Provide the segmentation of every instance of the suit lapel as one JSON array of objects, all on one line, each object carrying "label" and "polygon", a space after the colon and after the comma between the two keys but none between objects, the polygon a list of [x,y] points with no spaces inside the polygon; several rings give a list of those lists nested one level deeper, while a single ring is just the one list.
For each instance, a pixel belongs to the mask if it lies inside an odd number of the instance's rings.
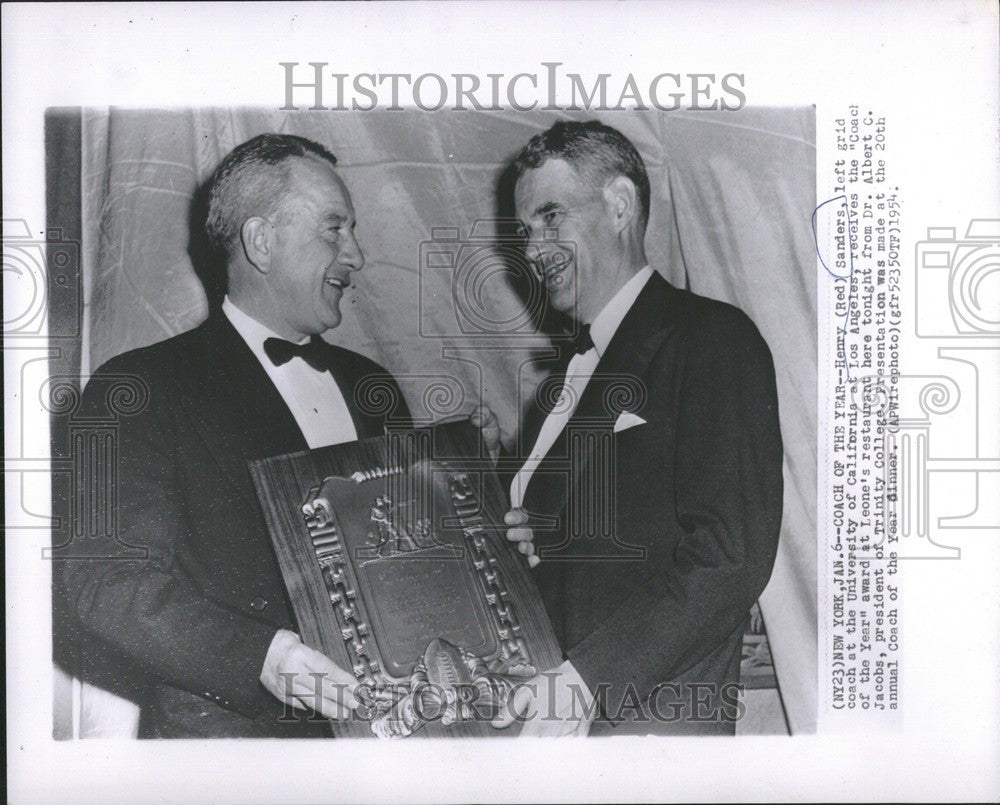
[{"label": "suit lapel", "polygon": [[566,370],[574,352],[572,345],[567,340],[553,338],[553,346],[557,351],[557,357],[546,357],[538,362],[539,369],[548,367],[548,373],[544,376],[535,389],[529,403],[525,408],[519,432],[521,455],[526,458],[533,448],[545,421],[551,411],[565,382]]},{"label": "suit lapel", "polygon": [[190,382],[184,390],[183,403],[197,431],[223,472],[243,494],[253,497],[246,461],[256,458],[307,449],[307,443],[287,406],[256,357],[222,312],[215,312],[203,326],[200,354],[192,355]]},{"label": "suit lapel", "polygon": [[655,354],[675,326],[670,311],[674,290],[659,274],[654,272],[621,323],[598,364],[568,424],[569,427],[591,426],[612,428],[618,416],[625,411],[640,414],[643,406],[647,403],[644,376]]},{"label": "suit lapel", "polygon": [[555,516],[566,503],[564,496],[579,483],[593,459],[597,440],[589,438],[578,439],[567,474],[556,469],[557,463],[571,459],[570,439],[572,434],[611,434],[618,416],[625,411],[641,415],[642,410],[648,403],[645,376],[653,357],[674,329],[672,311],[676,290],[655,271],[621,323],[592,375],[570,420],[530,480],[525,495],[525,505],[532,511]]}]

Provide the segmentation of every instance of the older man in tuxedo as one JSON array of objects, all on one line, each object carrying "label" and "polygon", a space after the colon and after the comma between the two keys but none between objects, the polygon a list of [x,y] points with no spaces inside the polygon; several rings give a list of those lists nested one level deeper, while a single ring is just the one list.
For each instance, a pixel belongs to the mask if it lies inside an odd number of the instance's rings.
[{"label": "older man in tuxedo", "polygon": [[573,322],[573,338],[560,367],[542,384],[520,434],[523,462],[512,479],[508,536],[527,556],[565,654],[565,662],[520,690],[506,718],[527,718],[526,732],[564,734],[599,733],[732,734],[742,709],[737,690],[742,637],[751,606],[768,581],[776,551],[782,506],[782,450],[773,364],[768,348],[750,319],[737,308],[673,287],[648,264],[643,247],[650,206],[650,185],[641,156],[619,131],[595,122],[560,122],[533,138],[515,160],[515,208],[526,232],[528,253],[553,307]]},{"label": "older man in tuxedo", "polygon": [[319,335],[341,323],[341,298],[365,260],[355,236],[355,211],[332,154],[319,144],[291,135],[264,134],[239,146],[223,160],[211,179],[207,231],[225,261],[229,290],[221,308],[195,329],[152,346],[120,355],[98,370],[84,392],[83,415],[101,418],[112,386],[123,377],[132,378],[148,392],[148,404],[135,415],[121,418],[118,434],[117,535],[109,535],[100,561],[64,561],[62,584],[69,611],[98,654],[121,656],[145,672],[148,682],[141,704],[140,735],[166,737],[294,737],[329,734],[324,719],[302,712],[307,709],[329,718],[347,717],[353,705],[353,676],[298,640],[292,611],[246,465],[250,459],[381,435],[388,415],[404,425],[410,417],[397,386],[395,409],[386,414],[362,410],[354,391],[366,377],[388,378],[383,369],[361,355],[326,343]]}]

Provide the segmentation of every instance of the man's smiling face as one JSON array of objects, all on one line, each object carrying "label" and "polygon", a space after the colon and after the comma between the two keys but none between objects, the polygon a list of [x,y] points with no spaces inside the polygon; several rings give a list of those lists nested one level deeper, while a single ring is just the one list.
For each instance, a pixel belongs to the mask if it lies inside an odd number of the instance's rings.
[{"label": "man's smiling face", "polygon": [[355,212],[347,189],[332,167],[316,159],[292,158],[290,168],[288,198],[274,225],[273,251],[267,283],[272,309],[277,312],[284,329],[300,336],[319,334],[341,324],[340,304],[344,289],[350,285],[352,272],[360,270],[364,264],[364,256],[355,237]]},{"label": "man's smiling face", "polygon": [[590,323],[621,285],[617,270],[621,261],[611,212],[602,189],[589,183],[564,159],[550,158],[537,168],[525,171],[518,180],[515,189],[515,210],[528,238],[527,255],[547,291],[550,303],[557,310],[583,323]]}]

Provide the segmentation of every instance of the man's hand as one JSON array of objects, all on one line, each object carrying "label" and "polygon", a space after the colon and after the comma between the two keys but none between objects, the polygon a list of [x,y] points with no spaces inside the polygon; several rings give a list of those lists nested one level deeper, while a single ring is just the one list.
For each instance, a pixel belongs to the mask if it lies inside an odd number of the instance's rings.
[{"label": "man's hand", "polygon": [[518,551],[526,556],[530,568],[539,565],[540,558],[536,556],[533,541],[533,530],[527,526],[529,519],[528,514],[522,509],[516,508],[506,512],[504,520],[506,525],[511,526],[506,533],[506,537],[509,541],[518,543]]},{"label": "man's hand", "polygon": [[281,628],[275,635],[270,645],[260,677],[262,684],[279,700],[299,709],[312,709],[331,719],[347,719],[358,704],[353,693],[358,681],[327,657],[303,644],[297,634]]},{"label": "man's hand", "polygon": [[471,412],[469,419],[470,423],[481,430],[483,440],[495,462],[498,457],[501,444],[501,431],[497,417],[488,406],[480,405]]},{"label": "man's hand", "polygon": [[594,698],[586,684],[568,660],[557,668],[538,675],[516,687],[503,710],[492,723],[495,728],[505,728],[516,720],[523,722],[521,737],[585,737],[596,714],[597,707]]}]

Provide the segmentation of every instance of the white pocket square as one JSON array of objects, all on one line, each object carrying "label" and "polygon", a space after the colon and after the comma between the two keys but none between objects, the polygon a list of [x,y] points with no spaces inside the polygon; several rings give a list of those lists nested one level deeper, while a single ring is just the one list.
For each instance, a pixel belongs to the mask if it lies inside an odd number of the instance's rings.
[{"label": "white pocket square", "polygon": [[617,433],[639,425],[645,425],[646,421],[637,415],[627,412],[623,412],[617,419],[614,425],[613,433]]}]

